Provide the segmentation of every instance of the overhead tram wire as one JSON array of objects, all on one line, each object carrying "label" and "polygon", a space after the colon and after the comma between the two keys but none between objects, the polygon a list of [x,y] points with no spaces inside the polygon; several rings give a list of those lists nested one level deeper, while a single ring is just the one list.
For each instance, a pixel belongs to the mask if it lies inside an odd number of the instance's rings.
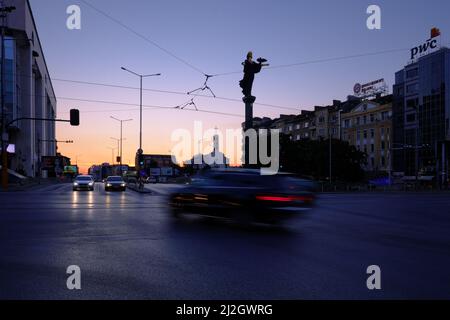
[{"label": "overhead tram wire", "polygon": [[[381,51],[364,53],[345,56],[326,58],[314,60],[305,61],[301,62],[265,67],[264,70],[287,68],[306,65],[323,63],[353,59],[364,57],[373,56],[401,52],[411,50],[409,49],[401,48],[403,49],[393,49]],[[217,77],[231,75],[238,74],[242,73],[242,69],[241,71],[236,71],[214,74],[211,76]]]},{"label": "overhead tram wire", "polygon": [[[206,98],[214,98],[220,100],[232,102],[242,102],[242,100],[235,98],[223,97],[207,95],[198,93],[189,95],[185,92],[178,91],[157,89],[147,88],[143,88],[143,91],[155,92],[157,93],[178,95],[199,97]],[[66,79],[60,78],[48,78],[52,81],[63,82],[78,84],[107,87],[125,89],[135,90],[139,90],[141,88],[137,87],[129,86],[96,82],[77,80]],[[295,111],[299,111],[299,108],[283,106],[271,104],[263,103],[258,103],[256,102],[253,104],[271,108],[291,110]],[[17,76],[30,78],[33,76],[21,74],[16,74]]]},{"label": "overhead tram wire", "polygon": [[[30,94],[26,94],[27,96],[47,98],[48,97],[57,99],[62,100],[74,101],[103,104],[129,106],[138,107],[139,104],[128,103],[124,102],[114,101],[101,100],[89,99],[74,97],[51,96],[43,95]],[[181,110],[212,114],[219,115],[237,117],[242,118],[245,116],[238,114],[230,113],[215,111],[204,109],[193,110],[185,108]],[[101,110],[95,110],[81,111],[84,113],[99,113],[108,112],[135,111],[140,109],[133,109],[117,109],[113,110],[109,109]],[[147,105],[143,105],[143,108],[147,109],[162,110],[178,110],[173,106]]]},{"label": "overhead tram wire", "polygon": [[[99,86],[117,88],[128,89],[133,90],[137,90],[140,88],[135,87],[119,85],[103,83],[74,80],[65,79],[57,78],[51,78],[52,81],[65,82],[79,84]],[[147,91],[152,92],[178,95],[182,95],[184,96],[189,95],[185,92],[178,91],[162,90],[157,89],[143,88],[143,91]],[[271,108],[291,110],[295,111],[299,111],[299,108],[281,106],[277,105],[262,103],[256,103],[255,101],[255,105],[258,105]],[[242,102],[242,100],[233,98],[215,96],[216,99],[232,102]],[[213,96],[209,95],[199,94],[195,94],[194,97],[210,98],[214,98]],[[190,96],[193,96],[192,93]]]},{"label": "overhead tram wire", "polygon": [[142,34],[125,24],[121,21],[113,17],[107,13],[96,7],[87,1],[85,0],[80,0],[80,1],[108,19],[119,25],[123,28],[127,30],[135,35],[140,38],[144,40],[165,53],[195,71],[202,74],[202,75],[206,75],[202,70],[165,48],[160,45],[153,40],[146,36]]}]

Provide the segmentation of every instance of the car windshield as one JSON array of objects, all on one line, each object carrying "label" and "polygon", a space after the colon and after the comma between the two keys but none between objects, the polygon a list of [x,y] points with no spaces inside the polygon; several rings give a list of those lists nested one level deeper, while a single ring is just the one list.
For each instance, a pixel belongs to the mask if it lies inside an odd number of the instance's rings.
[{"label": "car windshield", "polygon": [[88,176],[80,176],[76,178],[76,180],[83,181],[87,181],[92,180],[92,178]]},{"label": "car windshield", "polygon": [[120,177],[108,177],[107,180],[109,182],[120,182],[124,180]]}]

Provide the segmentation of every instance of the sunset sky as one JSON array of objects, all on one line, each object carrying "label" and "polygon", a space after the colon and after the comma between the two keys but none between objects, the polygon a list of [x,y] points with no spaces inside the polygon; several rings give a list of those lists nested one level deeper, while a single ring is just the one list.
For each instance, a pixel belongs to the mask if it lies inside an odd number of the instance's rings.
[{"label": "sunset sky", "polygon": [[[384,77],[391,87],[394,80],[394,73],[408,62],[410,48],[420,44],[428,38],[430,29],[435,26],[441,28],[443,45],[450,42],[449,1],[368,1],[356,0],[334,1],[255,1],[221,0],[213,1],[133,0],[127,1],[85,0],[107,14],[156,43],[160,48],[152,44],[78,0],[30,0],[40,37],[58,101],[58,117],[68,117],[69,108],[79,108],[81,113],[81,126],[72,128],[66,124],[57,124],[57,140],[74,140],[74,144],[59,144],[59,151],[84,168],[96,163],[111,162],[111,150],[107,147],[116,147],[116,142],[109,137],[119,137],[119,124],[109,116],[134,120],[124,124],[124,163],[133,163],[138,144],[139,112],[139,79],[121,70],[121,65],[143,74],[162,73],[161,77],[144,79],[144,88],[184,93],[203,85],[204,77],[199,71],[209,74],[225,73],[239,71],[247,51],[252,50],[255,57],[264,56],[274,66],[398,49],[405,50],[377,55],[369,55],[355,58],[264,70],[256,76],[253,92],[259,103],[275,105],[283,108],[255,105],[255,116],[277,117],[281,114],[299,113],[301,109],[311,109],[315,105],[329,105],[333,99],[345,100],[356,82],[365,82]],[[172,146],[170,139],[172,131],[181,128],[192,130],[194,121],[202,121],[205,129],[216,127],[223,132],[228,128],[240,128],[244,113],[243,102],[201,97],[197,97],[195,101],[200,110],[232,114],[228,115],[179,110],[172,108],[189,100],[189,95],[144,91],[144,105],[165,106],[165,109],[144,108],[144,153],[169,154]],[[217,96],[240,100],[242,96],[238,83],[242,76],[240,72],[211,78],[208,83]],[[371,4],[378,4],[382,10],[382,30],[371,31],[366,28],[366,9]],[[80,5],[82,26],[81,30],[67,30],[66,25],[66,8],[73,4]],[[74,83],[73,81],[101,83],[128,87],[132,89]],[[189,67],[172,56],[173,54],[194,67]],[[210,143],[204,142],[205,152],[210,148]]]}]

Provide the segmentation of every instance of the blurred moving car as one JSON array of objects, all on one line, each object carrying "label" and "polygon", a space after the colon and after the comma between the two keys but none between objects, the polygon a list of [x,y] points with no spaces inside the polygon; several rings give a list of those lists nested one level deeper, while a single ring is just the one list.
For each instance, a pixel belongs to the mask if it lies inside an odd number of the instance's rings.
[{"label": "blurred moving car", "polygon": [[95,183],[93,177],[89,175],[80,175],[76,177],[73,183],[73,191],[82,190],[84,190],[93,191]]},{"label": "blurred moving car", "polygon": [[177,217],[184,213],[231,219],[238,222],[257,222],[271,224],[276,224],[286,219],[301,216],[301,213],[312,209],[315,201],[314,186],[313,182],[296,178],[288,174],[280,174],[272,176],[260,175],[260,170],[244,169],[223,169],[221,170],[211,170],[204,174],[193,178],[191,184],[171,194],[169,200],[173,215]]},{"label": "blurred moving car", "polygon": [[105,185],[105,191],[115,190],[124,191],[126,190],[126,184],[124,180],[121,176],[108,176],[104,183]]}]

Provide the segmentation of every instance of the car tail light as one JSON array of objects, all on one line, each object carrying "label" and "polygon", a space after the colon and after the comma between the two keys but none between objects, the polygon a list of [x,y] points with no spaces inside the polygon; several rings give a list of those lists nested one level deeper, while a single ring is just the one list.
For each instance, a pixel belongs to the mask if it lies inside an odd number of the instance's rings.
[{"label": "car tail light", "polygon": [[256,199],[261,201],[280,202],[288,202],[297,201],[310,202],[314,201],[312,196],[284,196],[264,195],[260,195],[262,196],[257,196]]}]

